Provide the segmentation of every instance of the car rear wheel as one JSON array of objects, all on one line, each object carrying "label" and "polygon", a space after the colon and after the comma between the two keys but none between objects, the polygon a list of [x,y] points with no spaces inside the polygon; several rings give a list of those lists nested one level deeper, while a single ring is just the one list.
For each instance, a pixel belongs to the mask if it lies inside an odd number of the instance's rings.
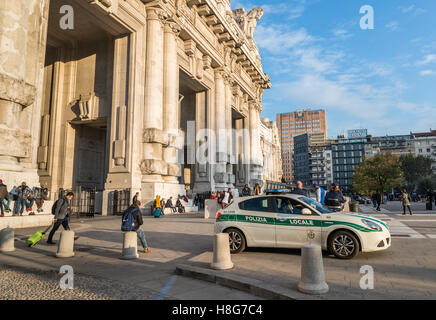
[{"label": "car rear wheel", "polygon": [[356,256],[360,249],[358,240],[357,240],[356,236],[351,233],[347,231],[342,230],[336,232],[330,236],[329,241],[328,248],[330,253],[334,254],[336,258],[343,259],[350,259]]},{"label": "car rear wheel", "polygon": [[229,240],[230,252],[233,254],[239,253],[245,250],[246,246],[246,243],[245,238],[243,234],[240,230],[233,228],[229,229],[225,232],[229,234]]}]

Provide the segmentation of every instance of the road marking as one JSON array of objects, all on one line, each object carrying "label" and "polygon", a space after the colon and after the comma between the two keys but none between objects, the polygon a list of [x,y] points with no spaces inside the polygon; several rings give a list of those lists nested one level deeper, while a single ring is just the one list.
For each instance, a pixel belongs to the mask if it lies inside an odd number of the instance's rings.
[{"label": "road marking", "polygon": [[[432,216],[432,215],[430,214],[432,213],[425,214],[413,213],[412,217],[413,216],[423,217],[427,217]],[[410,216],[409,214],[405,215],[398,213],[394,215],[402,217],[409,216]],[[433,216],[434,217],[436,218],[436,215],[433,215]]]},{"label": "road marking", "polygon": [[169,291],[174,283],[177,277],[177,275],[176,275],[172,277],[164,287],[156,298],[156,300],[162,300],[166,295]]},{"label": "road marking", "polygon": [[427,237],[434,239],[436,239],[436,234],[426,234]]},{"label": "road marking", "polygon": [[386,222],[390,230],[391,235],[393,236],[397,236],[415,238],[425,238],[425,236],[417,232],[417,231],[403,223],[398,220],[392,220]]},{"label": "road marking", "polygon": [[420,220],[418,219],[411,219],[409,220],[405,219],[401,219],[397,221],[410,222],[436,222],[436,218],[432,220],[424,219]]}]

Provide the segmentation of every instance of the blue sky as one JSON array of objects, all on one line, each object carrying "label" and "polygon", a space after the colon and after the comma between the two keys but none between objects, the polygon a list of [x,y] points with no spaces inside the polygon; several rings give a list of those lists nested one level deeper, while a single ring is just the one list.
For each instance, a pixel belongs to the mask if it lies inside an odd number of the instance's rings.
[{"label": "blue sky", "polygon": [[[302,108],[323,109],[327,110],[329,138],[349,129],[367,128],[372,135],[401,134],[436,129],[436,1],[432,0],[281,0],[231,0],[232,9],[244,7],[247,12],[255,7],[261,7],[266,11],[256,27],[255,36],[262,58],[264,72],[270,75],[273,88],[264,93],[262,116],[274,120],[277,113],[289,112]],[[371,5],[374,9],[374,30],[361,30],[360,25],[360,8],[364,5]]]}]

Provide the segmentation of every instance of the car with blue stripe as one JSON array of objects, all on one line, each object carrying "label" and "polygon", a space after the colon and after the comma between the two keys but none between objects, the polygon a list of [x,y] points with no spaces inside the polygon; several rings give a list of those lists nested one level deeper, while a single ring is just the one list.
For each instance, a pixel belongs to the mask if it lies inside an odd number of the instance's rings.
[{"label": "car with blue stripe", "polygon": [[326,251],[341,259],[349,259],[354,257],[360,252],[371,252],[389,249],[391,245],[391,236],[388,226],[381,220],[368,216],[343,212],[333,212],[311,198],[294,194],[268,194],[255,196],[236,198],[231,204],[217,212],[215,227],[215,233],[228,233],[231,253],[240,253],[248,247],[295,248],[300,248],[306,243],[317,243]]}]

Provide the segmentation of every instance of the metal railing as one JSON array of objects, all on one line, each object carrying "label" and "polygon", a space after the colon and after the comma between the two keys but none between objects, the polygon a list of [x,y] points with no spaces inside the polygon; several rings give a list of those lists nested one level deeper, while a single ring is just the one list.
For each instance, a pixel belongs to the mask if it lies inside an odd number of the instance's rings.
[{"label": "metal railing", "polygon": [[122,215],[126,209],[130,206],[131,202],[131,193],[130,189],[125,189],[121,190],[117,190],[113,191],[112,204],[112,214],[115,215]]}]

